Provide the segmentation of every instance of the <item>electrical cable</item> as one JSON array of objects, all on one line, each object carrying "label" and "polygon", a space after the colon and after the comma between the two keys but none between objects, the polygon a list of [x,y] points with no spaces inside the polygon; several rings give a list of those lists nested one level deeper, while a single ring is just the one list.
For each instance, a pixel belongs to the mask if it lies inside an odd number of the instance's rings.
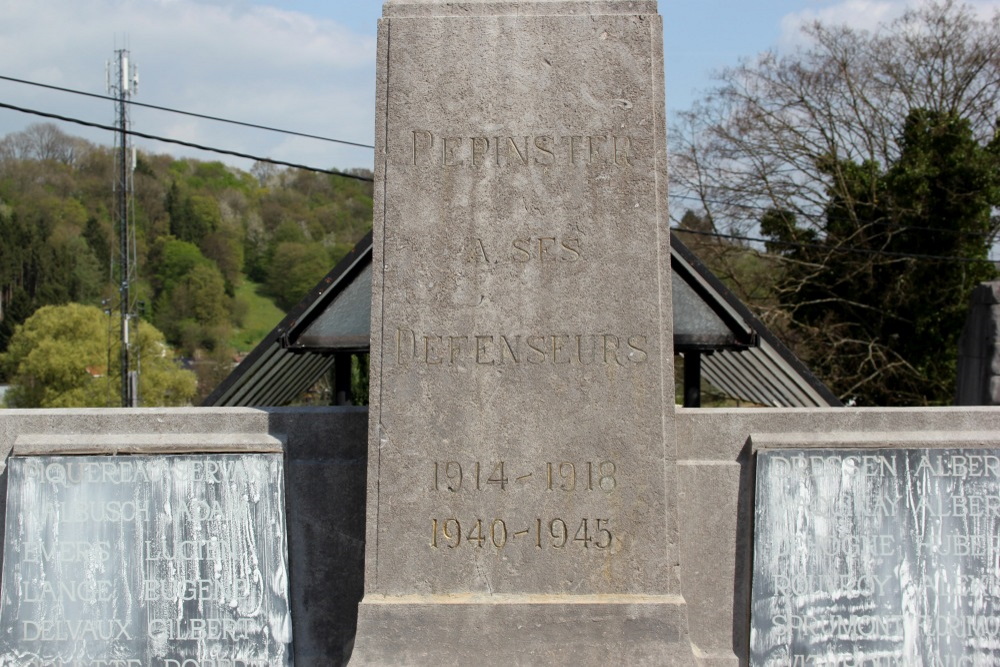
[{"label": "electrical cable", "polygon": [[[365,144],[304,133],[214,116],[129,100],[125,100],[127,104],[147,108],[246,127],[363,148],[374,149],[372,145]],[[117,101],[112,97],[54,85],[37,82],[4,75],[0,75],[0,80],[13,82],[110,101]],[[729,203],[687,195],[675,195],[672,198],[722,205],[729,205],[751,210],[768,211],[770,207],[755,204]],[[911,230],[949,233],[975,237],[988,238],[995,236],[988,232],[979,232],[909,225],[902,228]],[[240,157],[252,157],[246,155],[158,137],[146,136],[136,132],[135,136],[171,143],[176,143],[190,147]],[[349,176],[344,174],[262,158],[253,158],[266,162],[326,173]],[[358,180],[372,180],[362,178]]]},{"label": "electrical cable", "polygon": [[[373,182],[373,178],[347,173],[312,167],[300,164],[225,149],[217,148],[186,141],[168,138],[132,130],[126,130],[126,134],[138,137],[187,147],[205,151],[227,155],[315,172],[328,174],[366,182]],[[0,102],[0,107],[24,113],[71,123],[83,126],[120,133],[120,128],[37,110],[17,106],[6,103]]]},{"label": "electrical cable", "polygon": [[[374,149],[374,146],[360,143],[326,137],[230,119],[187,111],[130,100],[126,100],[126,104],[220,122],[285,134],[324,141],[362,148]],[[117,101],[117,98],[94,93],[21,79],[0,74],[0,80],[4,80],[28,85],[110,101]]]},{"label": "electrical cable", "polygon": [[825,244],[782,241],[738,235],[687,229],[672,227],[672,231],[719,238],[784,246],[786,247],[816,249],[834,252],[865,254],[871,256],[882,256],[906,259],[922,259],[940,261],[951,261],[967,263],[997,263],[991,259],[906,253],[890,251],[861,248],[854,246],[830,246]]},{"label": "electrical cable", "polygon": [[[757,204],[749,204],[734,202],[726,202],[689,195],[671,194],[670,198],[694,201],[710,204],[716,204],[720,206],[730,206],[750,210],[765,211],[775,210],[774,207],[770,207]],[[911,230],[937,232],[941,232],[983,238],[994,238],[996,234],[988,232],[981,232],[940,228],[912,225],[900,226],[899,231]]]},{"label": "electrical cable", "polygon": [[[853,247],[833,247],[822,244],[781,241],[738,235],[676,228],[672,231],[726,239],[802,248],[820,249],[838,252],[850,252],[864,254],[871,256],[881,256],[911,259],[922,259],[971,263],[983,262],[994,263],[991,259],[930,255],[877,250]],[[126,130],[127,134],[138,137],[217,153],[315,172],[328,174],[366,182],[373,182],[373,178],[303,165],[245,153],[212,147],[131,130]],[[65,116],[17,106],[0,102],[0,107],[28,114],[59,120],[93,128],[116,132],[120,132],[119,128]]]}]

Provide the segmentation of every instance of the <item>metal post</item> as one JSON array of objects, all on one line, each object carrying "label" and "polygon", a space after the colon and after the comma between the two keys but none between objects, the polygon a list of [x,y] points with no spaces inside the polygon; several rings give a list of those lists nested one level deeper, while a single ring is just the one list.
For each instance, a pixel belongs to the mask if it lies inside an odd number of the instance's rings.
[{"label": "metal post", "polygon": [[133,317],[130,291],[133,269],[131,261],[131,242],[133,233],[130,214],[131,196],[131,168],[129,152],[128,121],[127,103],[136,86],[137,78],[129,63],[129,51],[123,49],[116,50],[113,76],[109,62],[108,90],[116,99],[117,124],[116,141],[117,145],[115,179],[115,208],[117,219],[117,232],[119,236],[119,269],[118,273],[119,305],[121,318],[120,329],[120,376],[121,406],[133,407],[138,405],[138,368],[130,369],[132,333],[130,329]]},{"label": "metal post", "polygon": [[333,392],[334,404],[339,406],[352,405],[351,377],[352,355],[349,353],[338,353],[334,355],[334,383]]},{"label": "metal post", "polygon": [[[121,338],[120,360],[121,368],[121,398],[123,407],[131,407],[131,396],[129,376],[129,280],[127,184],[127,134],[126,99],[127,87],[120,83],[118,101],[119,148],[118,191],[117,203],[119,219],[120,288]],[[127,80],[127,57],[125,51],[118,51],[119,83]]]},{"label": "metal post", "polygon": [[684,363],[684,396],[683,407],[690,408],[694,408],[701,407],[701,396],[700,392],[701,372],[701,352],[696,350],[688,350],[683,353]]}]

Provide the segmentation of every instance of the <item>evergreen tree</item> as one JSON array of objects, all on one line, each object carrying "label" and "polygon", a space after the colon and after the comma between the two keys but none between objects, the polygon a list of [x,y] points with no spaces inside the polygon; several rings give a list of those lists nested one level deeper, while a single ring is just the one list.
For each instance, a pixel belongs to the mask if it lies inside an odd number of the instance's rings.
[{"label": "evergreen tree", "polygon": [[827,161],[823,168],[840,181],[830,189],[822,233],[798,226],[790,212],[770,211],[761,220],[761,231],[773,241],[768,248],[789,260],[777,287],[791,315],[794,331],[810,341],[810,361],[822,377],[830,378],[835,392],[868,405],[897,405],[950,402],[953,396],[957,340],[966,317],[967,299],[975,285],[997,275],[987,256],[994,223],[991,213],[1000,200],[1000,138],[983,145],[974,139],[968,122],[954,115],[917,109],[908,116],[900,142],[901,156],[885,170],[877,164]]}]

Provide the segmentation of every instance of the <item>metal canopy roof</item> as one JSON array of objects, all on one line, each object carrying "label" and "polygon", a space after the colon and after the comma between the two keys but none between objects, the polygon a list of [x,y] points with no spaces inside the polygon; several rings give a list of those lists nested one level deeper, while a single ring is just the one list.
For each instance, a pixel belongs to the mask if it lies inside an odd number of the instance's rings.
[{"label": "metal canopy roof", "polygon": [[[674,324],[675,353],[700,352],[703,377],[727,395],[758,404],[777,407],[808,407],[841,406],[840,401],[707,269],[673,233],[671,239],[671,264],[673,272]],[[372,236],[370,232],[277,326],[203,402],[204,406],[236,406],[261,407],[286,405],[316,383],[331,368],[337,354],[369,351]]]},{"label": "metal canopy roof", "polygon": [[707,381],[728,396],[770,407],[843,407],[842,402],[761,322],[756,318],[745,304],[741,301],[672,233],[671,238],[671,262],[675,285],[680,278],[717,312],[724,313],[730,322],[740,323],[752,332],[753,342],[746,347],[728,346],[705,347],[679,333],[676,324],[683,306],[674,305],[675,328],[674,335],[675,352],[700,349],[706,353],[701,359],[701,373]]}]

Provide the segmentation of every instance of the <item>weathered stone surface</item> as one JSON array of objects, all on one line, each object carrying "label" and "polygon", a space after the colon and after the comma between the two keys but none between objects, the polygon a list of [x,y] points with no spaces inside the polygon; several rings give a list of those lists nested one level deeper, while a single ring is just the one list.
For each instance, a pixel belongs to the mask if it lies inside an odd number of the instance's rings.
[{"label": "weathered stone surface", "polygon": [[285,536],[282,459],[280,455],[232,455],[92,457],[17,457],[10,459],[2,601],[0,608],[0,665],[105,664],[170,666],[209,659],[247,665],[291,664],[292,627],[288,601],[287,550]]},{"label": "weathered stone surface", "polygon": [[989,664],[1000,658],[1000,575],[995,566],[1000,557],[1000,449],[791,449],[758,452],[757,463],[751,655],[753,665],[832,664],[848,660],[853,664]]},{"label": "weathered stone surface", "polygon": [[492,666],[529,665],[571,666],[595,664],[635,665],[651,667],[692,664],[690,649],[664,654],[664,645],[680,646],[686,644],[686,635],[680,630],[687,625],[684,604],[664,604],[661,596],[575,596],[572,602],[561,602],[549,596],[455,596],[446,598],[422,596],[384,598],[370,595],[361,609],[361,619],[367,630],[380,639],[362,646],[367,662],[384,665],[448,665],[471,664]]},{"label": "weathered stone surface", "polygon": [[[626,609],[630,595],[661,623],[659,646],[649,649],[649,661],[664,664],[667,653],[691,661],[677,576],[669,262],[665,190],[661,26],[654,2],[390,2],[380,23],[369,488],[366,584],[354,661],[385,662],[391,654],[377,618],[402,618],[396,632],[419,643],[425,625],[452,628],[462,618],[488,618],[507,633],[527,614],[561,619],[558,631],[574,638],[595,627],[594,609]],[[481,659],[475,643],[456,636],[444,644],[423,647],[422,661]],[[556,649],[542,632],[520,634],[524,655],[555,655]],[[622,643],[613,643],[576,657],[590,664],[621,659]],[[608,607],[579,605],[581,596],[608,596]],[[455,596],[474,596],[462,605],[444,604]],[[422,614],[411,614],[414,595],[421,600]]]},{"label": "weathered stone surface", "polygon": [[1000,448],[1000,408],[977,408],[815,409],[678,409],[677,414],[680,529],[683,595],[689,610],[692,645],[696,645],[701,664],[714,666],[746,664],[749,659],[750,576],[753,550],[754,460],[752,453],[756,448],[816,444],[817,448],[840,446],[875,449],[925,447]]},{"label": "weathered stone surface", "polygon": [[[289,551],[289,592],[294,630],[294,653],[299,664],[343,665],[350,653],[363,586],[365,477],[367,452],[367,408],[324,408],[126,409],[48,410],[0,410],[0,452],[9,453],[15,441],[58,446],[71,434],[98,445],[102,435],[132,437],[133,447],[138,442],[156,452],[163,441],[190,445],[199,440],[214,448],[221,441],[231,443],[237,433],[246,436],[244,443],[284,443],[286,508]],[[0,522],[5,517],[7,467],[0,474]]]},{"label": "weathered stone surface", "polygon": [[367,458],[367,408],[300,408],[271,414],[275,430],[289,435],[285,467],[291,601],[294,633],[294,653],[297,665],[342,665],[350,655],[356,629],[358,605],[363,593],[366,464]]}]

